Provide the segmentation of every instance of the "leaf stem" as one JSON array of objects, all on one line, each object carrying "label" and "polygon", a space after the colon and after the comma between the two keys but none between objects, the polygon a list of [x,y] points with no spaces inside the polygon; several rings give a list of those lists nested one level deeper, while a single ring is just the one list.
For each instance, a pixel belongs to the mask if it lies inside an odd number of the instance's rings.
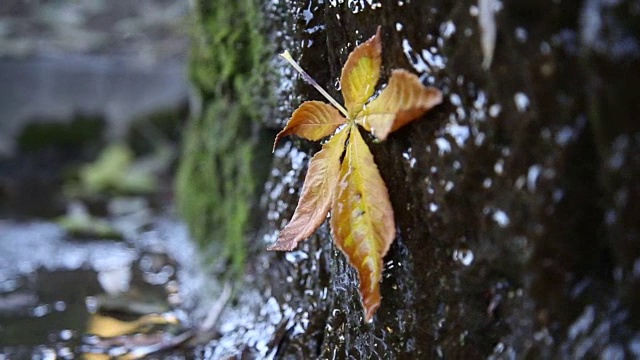
[{"label": "leaf stem", "polygon": [[291,56],[287,49],[279,55],[290,63],[300,74],[304,80],[315,88],[334,106],[346,117],[349,118],[347,110],[332,97],[307,73],[300,66]]}]

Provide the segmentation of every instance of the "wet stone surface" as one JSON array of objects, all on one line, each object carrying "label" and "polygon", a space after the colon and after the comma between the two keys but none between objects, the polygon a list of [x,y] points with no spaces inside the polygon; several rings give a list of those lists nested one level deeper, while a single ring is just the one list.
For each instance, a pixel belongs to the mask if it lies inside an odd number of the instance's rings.
[{"label": "wet stone surface", "polygon": [[[527,1],[509,4],[496,1],[428,2],[296,1],[287,6],[270,2],[277,52],[287,48],[306,70],[337,99],[340,69],[353,47],[371,36],[379,24],[383,27],[383,79],[398,66],[416,72],[425,84],[439,87],[447,99],[440,107],[380,143],[368,141],[390,193],[399,233],[385,261],[381,306],[372,323],[365,324],[357,290],[357,275],[333,246],[326,225],[292,254],[260,254],[252,264],[256,285],[266,276],[272,283],[262,292],[264,300],[259,314],[274,312],[253,329],[271,322],[269,333],[278,351],[258,353],[285,358],[307,357],[336,358],[538,357],[637,356],[639,334],[637,264],[640,255],[637,219],[638,177],[638,126],[633,116],[640,94],[628,79],[639,70],[638,28],[632,24],[640,15],[638,1],[602,2]],[[317,147],[299,139],[290,139],[279,145],[263,200],[267,211],[263,242],[265,247],[289,219],[296,204],[307,160]],[[290,71],[278,69],[283,78],[278,92],[282,105],[266,125],[278,129],[301,101],[321,99],[310,86],[292,78]],[[239,351],[257,351],[256,345],[238,346]],[[303,337],[297,329],[305,324],[313,324]]]}]

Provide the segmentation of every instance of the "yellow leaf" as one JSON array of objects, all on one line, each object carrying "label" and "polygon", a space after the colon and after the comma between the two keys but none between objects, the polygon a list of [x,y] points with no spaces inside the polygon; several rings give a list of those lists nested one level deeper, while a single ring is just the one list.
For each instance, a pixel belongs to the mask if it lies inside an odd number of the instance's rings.
[{"label": "yellow leaf", "polygon": [[380,76],[381,56],[381,44],[380,27],[378,27],[376,34],[364,43],[358,46],[349,56],[342,70],[340,82],[345,104],[350,118],[352,118],[361,111],[365,103],[373,94]]},{"label": "yellow leaf", "polygon": [[365,107],[355,120],[359,124],[372,133],[380,140],[385,140],[389,133],[420,117],[429,110],[442,102],[442,94],[438,89],[424,86],[416,75],[405,70],[397,69],[392,72],[389,83],[375,99]]},{"label": "yellow leaf", "polygon": [[339,179],[332,207],[331,222],[331,228],[335,243],[346,255],[352,265],[357,269],[360,281],[360,292],[365,310],[365,318],[369,322],[379,305],[381,299],[379,285],[382,277],[383,259],[395,237],[395,228],[393,212],[385,184],[379,173],[370,151],[355,125],[351,125],[351,132],[345,156],[340,171]]},{"label": "yellow leaf", "polygon": [[344,145],[348,135],[350,127],[346,127],[333,136],[312,159],[303,185],[300,198],[292,219],[280,233],[276,242],[267,249],[270,250],[293,250],[301,240],[305,239],[315,232],[325,219],[329,210],[337,184],[340,167],[340,160],[344,150]]},{"label": "yellow leaf", "polygon": [[274,150],[279,139],[290,134],[294,134],[309,140],[316,141],[331,134],[341,125],[346,123],[346,119],[341,115],[337,109],[328,104],[318,101],[307,101],[300,105],[295,111],[285,127],[276,137],[274,144]]},{"label": "yellow leaf", "polygon": [[423,115],[428,110],[442,102],[442,94],[438,89],[424,86],[416,75],[404,70],[394,70],[387,85],[376,99],[365,105],[372,96],[380,76],[381,56],[381,31],[379,26],[375,35],[355,49],[349,56],[343,68],[340,80],[345,106],[341,105],[324,90],[293,60],[287,51],[281,56],[288,61],[337,108],[318,102],[307,102],[297,109],[284,130],[277,136],[276,141],[283,136],[293,133],[311,140],[317,140],[330,134],[341,125],[347,123],[347,127],[336,134],[311,161],[300,199],[291,221],[281,232],[276,242],[268,250],[293,250],[298,242],[310,236],[323,222],[330,208],[331,212],[331,230],[334,241],[357,271],[360,282],[360,292],[367,322],[371,320],[381,301],[379,284],[382,278],[383,259],[395,237],[394,217],[387,189],[370,152],[359,131],[358,125],[383,140],[392,132]]}]

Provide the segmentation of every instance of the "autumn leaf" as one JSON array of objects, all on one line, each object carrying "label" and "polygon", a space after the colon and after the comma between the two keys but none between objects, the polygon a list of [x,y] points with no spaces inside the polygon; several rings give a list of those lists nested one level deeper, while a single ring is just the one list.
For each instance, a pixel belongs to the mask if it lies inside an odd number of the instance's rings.
[{"label": "autumn leaf", "polygon": [[438,89],[431,87],[424,87],[416,75],[401,69],[396,69],[392,73],[389,83],[375,99],[365,107],[355,120],[361,126],[372,133],[380,140],[385,140],[390,133],[419,117],[432,108],[442,102],[442,95]]},{"label": "autumn leaf", "polygon": [[342,70],[340,82],[343,96],[348,113],[348,116],[352,118],[361,111],[367,100],[373,95],[375,88],[380,76],[381,56],[381,44],[380,27],[378,27],[376,34],[371,38],[356,48],[349,56]]},{"label": "autumn leaf", "polygon": [[341,167],[338,183],[338,188],[333,201],[331,219],[331,228],[335,243],[346,255],[352,266],[357,269],[360,282],[360,291],[365,309],[365,318],[369,322],[380,303],[381,298],[379,286],[382,276],[383,260],[395,236],[395,227],[393,211],[385,184],[379,173],[370,151],[355,125],[351,132],[344,160]]},{"label": "autumn leaf", "polygon": [[328,141],[318,153],[312,158],[302,189],[300,198],[291,220],[280,233],[277,240],[268,250],[292,250],[297,246],[298,242],[305,239],[314,233],[317,228],[323,223],[326,218],[337,183],[340,169],[340,159],[344,151],[344,145],[349,131],[346,127]]},{"label": "autumn leaf", "polygon": [[276,137],[276,141],[287,135],[294,134],[313,141],[319,140],[330,135],[343,124],[348,124],[333,136],[312,159],[302,189],[300,198],[291,220],[280,233],[277,240],[268,250],[293,250],[298,243],[311,235],[323,222],[331,211],[331,230],[334,241],[358,273],[363,306],[365,310],[365,319],[370,322],[381,301],[379,284],[382,278],[383,259],[395,237],[395,225],[393,211],[386,186],[379,172],[372,155],[359,130],[358,125],[381,140],[386,139],[390,133],[420,117],[430,109],[442,102],[442,94],[437,88],[423,86],[416,75],[401,69],[393,70],[388,84],[375,99],[370,101],[380,77],[382,43],[380,26],[376,34],[352,52],[343,67],[340,80],[345,108],[322,89],[286,52],[281,55],[294,66],[307,82],[316,87],[333,106],[317,101],[306,101],[295,111],[286,126]]},{"label": "autumn leaf", "polygon": [[319,101],[307,101],[295,110],[284,129],[278,133],[274,142],[274,150],[279,139],[290,134],[295,134],[306,139],[313,141],[319,140],[331,134],[341,125],[346,123],[346,119],[340,115],[340,112],[334,107]]}]

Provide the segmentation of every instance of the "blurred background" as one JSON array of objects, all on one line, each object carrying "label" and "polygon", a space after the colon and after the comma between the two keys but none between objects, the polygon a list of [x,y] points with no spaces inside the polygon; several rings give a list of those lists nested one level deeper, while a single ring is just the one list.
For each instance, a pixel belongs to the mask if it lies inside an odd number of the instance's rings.
[{"label": "blurred background", "polygon": [[193,307],[201,286],[194,250],[173,211],[172,178],[176,166],[180,132],[188,116],[189,89],[186,65],[189,45],[189,3],[185,0],[89,0],[85,1],[3,0],[0,4],[0,358],[72,358],[84,352],[86,357],[96,358],[120,355],[138,348],[138,357],[181,342],[172,335],[183,332],[189,321],[183,309]]}]

